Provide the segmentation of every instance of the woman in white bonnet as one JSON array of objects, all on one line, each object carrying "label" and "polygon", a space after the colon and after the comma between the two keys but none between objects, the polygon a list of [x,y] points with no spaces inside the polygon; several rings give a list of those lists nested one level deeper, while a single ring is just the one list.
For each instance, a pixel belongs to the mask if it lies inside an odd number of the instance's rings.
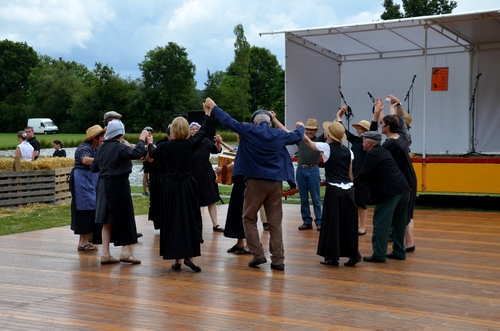
[{"label": "woman in white bonnet", "polygon": [[[96,232],[93,239],[95,244],[102,242],[102,254],[100,263],[103,265],[124,262],[122,263],[141,264],[140,260],[135,258],[132,254],[130,245],[137,243],[137,232],[130,190],[129,175],[132,170],[132,160],[142,158],[149,131],[143,130],[137,143],[133,149],[120,142],[125,134],[124,124],[119,120],[113,120],[108,123],[104,141],[97,150],[95,158],[91,165],[91,171],[100,173],[96,193],[96,223],[102,226],[102,238],[96,238]],[[110,252],[110,245],[111,241],[116,246],[122,246],[121,254],[119,259],[113,257]]]},{"label": "woman in white bonnet", "polygon": [[15,153],[12,157],[19,157],[23,160],[31,161],[34,160],[34,154],[33,156],[34,149],[32,145],[27,142],[27,134],[23,131],[19,131],[17,135],[17,138],[20,143],[16,148]]}]

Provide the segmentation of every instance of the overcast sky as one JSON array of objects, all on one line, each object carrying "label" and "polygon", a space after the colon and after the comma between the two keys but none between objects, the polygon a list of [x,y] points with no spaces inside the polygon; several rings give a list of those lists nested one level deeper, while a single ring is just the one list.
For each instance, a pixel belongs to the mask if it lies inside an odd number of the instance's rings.
[{"label": "overcast sky", "polygon": [[[207,69],[212,72],[225,69],[234,57],[234,26],[242,23],[249,45],[268,48],[284,65],[284,34],[258,36],[260,32],[280,31],[325,26],[372,22],[381,18],[383,0],[229,0],[34,0],[0,0],[0,40],[6,39],[19,42],[25,42],[37,52],[56,58],[82,63],[92,70],[96,61],[110,65],[122,77],[137,78],[141,76],[138,66],[148,51],[172,41],[186,48],[189,58],[196,67],[197,89],[204,89]],[[500,8],[499,0],[457,0],[458,5],[453,14]]]}]

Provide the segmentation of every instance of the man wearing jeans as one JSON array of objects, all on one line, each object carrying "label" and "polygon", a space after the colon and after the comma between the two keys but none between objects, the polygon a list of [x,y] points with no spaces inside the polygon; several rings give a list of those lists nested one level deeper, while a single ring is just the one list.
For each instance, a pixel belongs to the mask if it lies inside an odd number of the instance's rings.
[{"label": "man wearing jeans", "polygon": [[[300,230],[307,230],[312,229],[312,220],[309,199],[310,192],[314,212],[316,228],[320,232],[322,215],[321,211],[320,190],[320,174],[319,170],[320,156],[319,152],[314,151],[301,140],[298,144],[298,161],[296,173],[296,179],[298,187],[301,205],[301,213],[303,224],[297,228]],[[315,138],[319,127],[316,119],[308,119],[305,128],[305,135],[314,142],[320,141],[321,137]]]},{"label": "man wearing jeans", "polygon": [[233,175],[243,175],[246,179],[246,187],[244,196],[243,215],[243,224],[249,249],[254,256],[248,265],[252,268],[267,262],[260,240],[259,232],[257,226],[257,214],[261,206],[264,205],[270,235],[269,248],[271,255],[271,269],[278,270],[284,270],[284,251],[282,229],[282,219],[283,215],[282,204],[283,181],[293,179],[293,167],[291,158],[286,148],[287,145],[294,144],[302,140],[304,132],[303,122],[298,122],[296,131],[290,132],[270,127],[272,116],[269,112],[263,110],[254,112],[249,124],[238,122],[216,105],[212,99],[206,98],[204,108],[210,108],[218,121],[234,131],[240,136],[240,143],[238,149],[238,156],[234,161]]}]

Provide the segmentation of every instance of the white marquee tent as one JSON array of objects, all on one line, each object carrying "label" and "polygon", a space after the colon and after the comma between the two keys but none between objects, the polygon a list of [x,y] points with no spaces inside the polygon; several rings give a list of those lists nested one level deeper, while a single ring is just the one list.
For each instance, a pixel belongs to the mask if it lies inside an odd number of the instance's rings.
[{"label": "white marquee tent", "polygon": [[[500,154],[500,9],[475,13],[442,15],[383,21],[361,24],[262,33],[261,35],[283,33],[285,37],[286,55],[285,63],[286,77],[286,113],[285,125],[290,128],[294,127],[295,122],[315,118],[320,122],[333,119],[338,109],[343,103],[339,91],[343,94],[353,113],[350,124],[366,119],[372,120],[372,104],[368,91],[376,98],[381,98],[390,93],[398,97],[413,117],[411,133],[413,138],[412,151],[423,156],[443,154],[460,155],[473,151],[486,154]],[[447,89],[432,92],[433,73],[434,68],[447,68]],[[407,94],[410,103],[403,101]]]}]

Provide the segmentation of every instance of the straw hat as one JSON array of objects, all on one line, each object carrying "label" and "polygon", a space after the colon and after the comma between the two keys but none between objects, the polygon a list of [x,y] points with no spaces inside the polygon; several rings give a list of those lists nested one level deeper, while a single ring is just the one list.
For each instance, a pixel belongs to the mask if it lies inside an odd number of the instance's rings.
[{"label": "straw hat", "polygon": [[404,111],[404,116],[406,124],[408,128],[412,128],[411,127],[410,125],[412,121],[412,117],[409,113],[405,112]]},{"label": "straw hat", "polygon": [[86,132],[87,138],[82,141],[86,142],[90,140],[91,140],[96,137],[102,133],[106,132],[106,128],[103,129],[100,125],[94,125],[86,130]]},{"label": "straw hat", "polygon": [[305,129],[309,129],[314,130],[319,128],[319,127],[318,123],[316,119],[310,118],[309,120],[308,118],[306,125],[305,124]]},{"label": "straw hat", "polygon": [[328,135],[329,136],[335,141],[340,142],[342,142],[346,140],[345,129],[343,125],[338,122],[334,122],[326,121],[327,122],[323,122],[323,128]]},{"label": "straw hat", "polygon": [[357,123],[351,125],[355,128],[361,128],[367,131],[371,130],[370,129],[370,124],[369,122],[365,120],[362,120],[358,123]]}]

